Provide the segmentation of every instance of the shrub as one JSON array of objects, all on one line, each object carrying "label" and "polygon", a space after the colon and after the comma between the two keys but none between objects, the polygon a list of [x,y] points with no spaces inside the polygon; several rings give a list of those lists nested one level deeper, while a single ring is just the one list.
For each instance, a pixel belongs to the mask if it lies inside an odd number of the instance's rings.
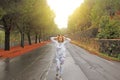
[{"label": "shrub", "polygon": [[103,17],[101,20],[100,25],[100,31],[97,36],[98,38],[103,39],[109,39],[120,38],[120,21],[116,20],[111,20],[107,17]]}]

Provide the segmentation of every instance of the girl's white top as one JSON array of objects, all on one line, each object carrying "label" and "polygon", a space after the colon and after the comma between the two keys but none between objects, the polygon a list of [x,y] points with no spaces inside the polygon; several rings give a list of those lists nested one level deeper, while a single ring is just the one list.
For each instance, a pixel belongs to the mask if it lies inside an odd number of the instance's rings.
[{"label": "girl's white top", "polygon": [[65,49],[65,44],[71,41],[71,39],[67,38],[65,38],[64,42],[61,42],[61,43],[54,39],[55,38],[57,37],[51,37],[51,41],[55,43],[56,51],[57,51],[56,54],[56,58],[65,58],[66,54],[65,52],[66,48]]}]

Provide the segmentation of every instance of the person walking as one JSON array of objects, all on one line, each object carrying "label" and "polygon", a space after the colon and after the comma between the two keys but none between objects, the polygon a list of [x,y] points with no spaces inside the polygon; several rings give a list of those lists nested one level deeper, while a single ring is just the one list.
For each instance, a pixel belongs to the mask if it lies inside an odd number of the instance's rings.
[{"label": "person walking", "polygon": [[71,41],[72,40],[61,35],[57,35],[57,37],[51,37],[51,42],[52,40],[55,44],[56,50],[56,54],[55,58],[56,62],[56,73],[57,71],[56,75],[56,79],[58,80],[62,80],[62,76],[63,70],[62,66],[64,63],[66,55],[66,53],[65,49],[66,51],[65,44]]}]

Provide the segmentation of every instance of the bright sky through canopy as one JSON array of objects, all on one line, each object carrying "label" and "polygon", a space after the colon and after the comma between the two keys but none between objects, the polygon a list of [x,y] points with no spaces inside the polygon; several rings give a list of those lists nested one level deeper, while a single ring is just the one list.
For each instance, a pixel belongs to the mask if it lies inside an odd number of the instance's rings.
[{"label": "bright sky through canopy", "polygon": [[84,0],[47,0],[48,4],[55,13],[56,17],[55,18],[55,22],[59,28],[66,28],[67,26],[68,18],[70,14],[72,14],[73,11],[78,7],[79,7]]}]

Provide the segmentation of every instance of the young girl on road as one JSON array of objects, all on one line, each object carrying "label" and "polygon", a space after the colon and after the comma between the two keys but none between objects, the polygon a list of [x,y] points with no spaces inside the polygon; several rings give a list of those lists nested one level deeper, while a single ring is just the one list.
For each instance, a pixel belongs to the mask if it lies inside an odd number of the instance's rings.
[{"label": "young girl on road", "polygon": [[66,54],[65,49],[66,51],[65,44],[71,41],[70,40],[69,38],[65,38],[64,36],[60,35],[56,36],[58,37],[51,37],[51,39],[56,45],[55,44],[56,48],[56,71],[57,71],[56,75],[56,79],[62,80],[62,76],[61,78],[62,72],[62,66],[64,63]]}]

